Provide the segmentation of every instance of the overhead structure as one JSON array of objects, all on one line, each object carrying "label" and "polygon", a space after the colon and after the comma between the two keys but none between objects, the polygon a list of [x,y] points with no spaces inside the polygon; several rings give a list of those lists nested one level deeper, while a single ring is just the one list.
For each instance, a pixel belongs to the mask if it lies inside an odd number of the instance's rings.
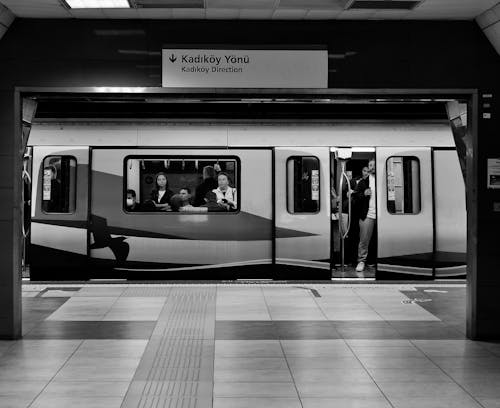
[{"label": "overhead structure", "polygon": [[15,16],[8,8],[4,6],[0,3],[0,39],[1,39],[8,29],[15,18]]},{"label": "overhead structure", "polygon": [[17,17],[30,18],[134,19],[192,19],[259,20],[472,20],[485,11],[494,7],[499,0],[415,0],[246,0],[78,0],[0,0],[2,4],[10,9]]},{"label": "overhead structure", "polygon": [[495,6],[488,10],[483,13],[476,18],[476,21],[483,31],[486,36],[499,54],[500,54],[500,1]]}]

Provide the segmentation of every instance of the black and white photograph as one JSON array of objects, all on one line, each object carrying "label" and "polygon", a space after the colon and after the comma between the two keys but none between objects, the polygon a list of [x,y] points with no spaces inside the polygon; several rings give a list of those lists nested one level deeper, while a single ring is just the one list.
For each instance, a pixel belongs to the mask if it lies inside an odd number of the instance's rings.
[{"label": "black and white photograph", "polygon": [[499,0],[0,0],[0,408],[500,408],[500,5]]}]

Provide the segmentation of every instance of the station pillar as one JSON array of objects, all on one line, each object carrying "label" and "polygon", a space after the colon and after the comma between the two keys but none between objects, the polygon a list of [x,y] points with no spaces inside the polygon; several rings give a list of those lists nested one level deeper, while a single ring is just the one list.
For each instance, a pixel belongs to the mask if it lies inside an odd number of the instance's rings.
[{"label": "station pillar", "polygon": [[20,236],[21,226],[21,184],[20,180],[21,166],[21,157],[18,153],[21,147],[21,140],[16,140],[15,135],[20,135],[15,126],[20,126],[20,105],[16,99],[14,90],[0,89],[0,238],[0,339],[16,339],[21,337],[22,331],[21,274],[22,236]]},{"label": "station pillar", "polygon": [[500,104],[493,90],[480,90],[474,103],[475,112],[473,125],[477,131],[473,140],[469,157],[467,173],[468,217],[468,267],[467,290],[467,337],[474,340],[500,340],[500,177],[494,177],[500,170],[497,164],[500,159]]}]

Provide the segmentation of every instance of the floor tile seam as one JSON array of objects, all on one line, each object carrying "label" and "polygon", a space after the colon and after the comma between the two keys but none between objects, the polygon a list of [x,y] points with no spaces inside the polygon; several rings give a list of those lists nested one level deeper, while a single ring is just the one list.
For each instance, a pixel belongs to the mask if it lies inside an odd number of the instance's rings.
[{"label": "floor tile seam", "polygon": [[368,376],[369,376],[380,392],[388,403],[392,408],[396,408],[392,402],[389,398],[383,391],[379,385],[375,380],[375,379],[371,374],[368,369],[359,358],[350,345],[346,342],[347,345],[356,358],[363,368]]},{"label": "floor tile seam", "polygon": [[425,355],[428,360],[432,362],[435,366],[455,384],[474,400],[477,404],[482,407],[485,406],[477,399],[481,397],[476,397],[470,393],[459,383],[450,375],[439,365],[433,361],[431,357],[426,354],[418,345],[414,343],[414,340],[410,339],[409,340],[410,342]]},{"label": "floor tile seam", "polygon": [[[286,363],[290,376],[292,379],[293,385],[298,399],[302,408],[304,408],[304,404],[303,404],[301,399],[300,396],[294,376],[287,358],[286,357],[282,343],[279,341],[281,352]],[[269,315],[271,316],[268,304],[264,293],[263,288],[261,288],[262,295],[264,299],[264,302],[268,311]],[[214,371],[215,369],[215,361],[214,362]],[[215,360],[215,356],[214,359]]]},{"label": "floor tile seam", "polygon": [[[373,307],[368,301],[354,290],[353,291],[365,305],[366,305],[383,321],[387,321],[387,322],[389,321],[385,319],[383,315],[380,314],[378,310]],[[401,293],[403,293],[399,291],[400,290],[397,290]]]},{"label": "floor tile seam", "polygon": [[77,347],[73,351],[50,379],[40,391],[31,401],[27,407],[28,408],[30,408],[37,399],[41,396],[48,386],[52,383],[55,378],[61,371],[66,365],[70,359],[74,356],[81,346],[85,340],[81,340]]}]

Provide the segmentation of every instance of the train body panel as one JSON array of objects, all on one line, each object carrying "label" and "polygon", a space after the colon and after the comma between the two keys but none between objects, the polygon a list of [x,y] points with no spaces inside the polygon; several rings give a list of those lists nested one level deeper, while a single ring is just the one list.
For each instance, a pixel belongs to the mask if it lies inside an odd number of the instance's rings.
[{"label": "train body panel", "polygon": [[[309,267],[330,270],[330,216],[331,212],[329,196],[329,147],[276,147],[275,152],[275,195],[276,227],[280,229],[297,230],[306,233],[301,236],[276,236],[276,264],[303,267]],[[304,181],[306,171],[309,179]],[[294,191],[301,187],[304,191]]]},{"label": "train body panel", "polygon": [[[390,272],[398,271],[403,274],[410,274],[433,277],[433,219],[431,147],[413,148],[398,148],[376,147],[377,171],[377,210],[378,242],[378,270]],[[412,198],[407,195],[403,190],[405,186],[405,181],[409,184],[413,183],[417,186],[412,189]],[[404,165],[411,168],[411,172],[406,178],[411,180],[404,180]],[[397,204],[391,207],[391,203],[401,203],[401,208],[397,208]],[[411,203],[404,202],[412,199]]]},{"label": "train body panel", "polygon": [[458,160],[456,150],[441,150],[437,149],[433,151],[434,167],[434,180],[435,230],[435,245],[436,253],[435,272],[437,277],[455,276],[466,272],[466,244],[467,228],[465,215],[466,211],[466,203],[465,186]]},{"label": "train body panel", "polygon": [[[369,123],[210,125],[162,124],[101,124],[34,125],[29,143],[33,148],[33,178],[31,220],[31,260],[32,279],[105,278],[109,277],[155,279],[276,278],[329,279],[332,269],[339,266],[334,254],[338,247],[338,216],[330,198],[337,179],[333,175],[332,147],[372,151],[377,161],[377,248],[377,272],[429,277],[465,275],[465,190],[450,128],[446,123]],[[209,213],[200,202],[186,212],[145,210],[154,189],[155,176],[159,171],[167,174],[172,194],[178,194],[183,187],[190,187],[193,201],[201,199],[195,188],[205,180],[203,176],[206,166],[227,174],[238,202],[226,213]],[[127,211],[126,198],[130,190],[136,195],[141,211]],[[54,194],[66,197],[54,208]]]},{"label": "train body panel", "polygon": [[[95,266],[102,264],[101,260],[117,260],[119,270],[132,272],[189,268],[196,266],[205,267],[209,265],[215,268],[230,263],[266,265],[272,263],[272,230],[271,181],[268,175],[272,173],[271,151],[267,149],[258,150],[156,149],[145,149],[133,151],[126,149],[94,149],[92,153],[92,202],[91,229],[92,235],[90,256]],[[124,209],[124,186],[139,193],[140,180],[149,176],[138,173],[136,163],[159,163],[180,161],[184,163],[203,162],[224,162],[229,159],[236,166],[235,170],[238,197],[241,203],[237,211],[229,213],[129,212]],[[140,202],[144,202],[148,195],[141,194]],[[179,190],[185,184],[178,184],[173,190]]]}]

